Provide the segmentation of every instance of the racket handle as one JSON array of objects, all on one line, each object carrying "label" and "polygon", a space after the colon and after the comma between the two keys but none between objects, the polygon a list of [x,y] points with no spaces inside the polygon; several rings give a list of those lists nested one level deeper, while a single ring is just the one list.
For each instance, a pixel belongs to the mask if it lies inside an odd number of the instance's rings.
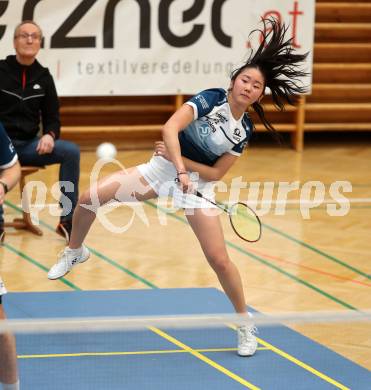
[{"label": "racket handle", "polygon": [[209,199],[203,196],[203,194],[202,194],[198,191],[197,191],[192,194],[197,195],[195,196],[199,197],[216,206],[222,210],[228,213],[228,210],[224,207]]}]

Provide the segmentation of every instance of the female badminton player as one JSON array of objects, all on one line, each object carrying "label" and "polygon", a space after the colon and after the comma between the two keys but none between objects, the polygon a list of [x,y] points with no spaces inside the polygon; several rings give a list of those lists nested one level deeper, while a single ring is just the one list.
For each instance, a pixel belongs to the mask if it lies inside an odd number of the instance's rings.
[{"label": "female badminton player", "polygon": [[[114,174],[101,180],[90,188],[81,196],[73,217],[73,226],[69,245],[60,255],[57,262],[49,271],[48,279],[56,279],[62,277],[75,265],[89,259],[89,252],[83,242],[96,216],[93,199],[98,197],[100,207],[114,199],[125,202],[147,200],[169,194],[169,184],[177,180],[176,187],[171,193],[175,205],[184,209],[189,223],[198,239],[209,264],[216,273],[222,287],[232,303],[237,313],[247,314],[246,303],[241,278],[239,272],[227,253],[218,211],[214,205],[194,194],[195,183],[190,176],[194,174],[198,175],[197,190],[209,199],[215,199],[211,183],[221,179],[236,161],[248,143],[254,128],[252,121],[246,111],[251,105],[268,131],[275,132],[274,128],[265,115],[261,102],[266,87],[270,89],[275,106],[282,110],[285,103],[292,103],[292,95],[305,92],[305,88],[300,82],[300,78],[307,74],[300,68],[307,55],[296,53],[291,44],[293,40],[285,38],[287,27],[273,19],[263,20],[264,27],[260,32],[263,41],[243,65],[232,73],[228,90],[217,88],[205,90],[194,96],[175,112],[163,126],[162,135],[168,159],[161,155],[161,149],[158,149],[149,162]],[[249,320],[243,325],[238,327],[238,354],[242,356],[250,356],[255,353],[257,346],[254,327]]]}]

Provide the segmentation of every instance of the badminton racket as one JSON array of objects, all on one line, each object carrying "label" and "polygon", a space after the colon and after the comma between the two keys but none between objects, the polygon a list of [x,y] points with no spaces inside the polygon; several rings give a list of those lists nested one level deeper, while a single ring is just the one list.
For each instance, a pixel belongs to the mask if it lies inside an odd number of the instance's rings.
[{"label": "badminton racket", "polygon": [[198,191],[193,194],[207,201],[216,206],[228,214],[231,225],[233,229],[237,236],[244,240],[248,242],[254,242],[258,241],[261,237],[262,228],[260,219],[254,211],[250,207],[245,204],[241,202],[234,203],[230,207],[226,207],[215,202],[205,197]]}]

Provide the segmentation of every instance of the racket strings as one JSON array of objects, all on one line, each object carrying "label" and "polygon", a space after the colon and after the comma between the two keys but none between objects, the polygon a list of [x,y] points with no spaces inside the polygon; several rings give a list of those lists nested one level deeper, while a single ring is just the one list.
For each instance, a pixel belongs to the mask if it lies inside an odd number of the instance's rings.
[{"label": "racket strings", "polygon": [[237,203],[232,206],[229,213],[231,224],[236,234],[241,238],[247,241],[252,242],[259,240],[261,233],[261,223],[255,212],[246,205],[241,203]]}]

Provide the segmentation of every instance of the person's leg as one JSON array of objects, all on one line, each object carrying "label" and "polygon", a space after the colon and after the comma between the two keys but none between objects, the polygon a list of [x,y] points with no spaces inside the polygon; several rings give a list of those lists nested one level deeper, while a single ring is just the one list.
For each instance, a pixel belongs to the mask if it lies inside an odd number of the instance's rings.
[{"label": "person's leg", "polygon": [[127,170],[115,173],[103,179],[83,193],[74,212],[72,230],[69,246],[71,249],[80,248],[96,216],[97,208],[111,201],[131,202],[148,200],[157,197],[156,192],[152,189],[141,175],[135,166]]},{"label": "person's leg", "polygon": [[231,301],[237,313],[246,313],[246,305],[241,278],[238,270],[234,263],[229,258],[225,244],[223,232],[219,217],[220,211],[217,209],[208,209],[206,214],[203,209],[194,209],[192,215],[187,215],[188,220],[201,245],[203,251],[210,265],[216,273],[219,280],[225,292]]},{"label": "person's leg", "polygon": [[[187,215],[188,220],[200,243],[204,253],[210,265],[216,273],[221,284],[225,292],[234,306],[236,312],[242,314],[247,314],[246,305],[241,278],[239,272],[234,264],[229,257],[225,245],[223,232],[218,214],[221,213],[216,209],[207,209],[207,216],[204,210],[200,209],[194,209],[192,215]],[[238,345],[237,352],[240,356],[251,356],[256,352],[257,346],[257,340],[254,334],[256,329],[247,316],[245,320],[237,326]]]},{"label": "person's leg", "polygon": [[66,242],[68,243],[70,238],[72,227],[72,221],[73,213],[77,204],[79,189],[80,163],[80,151],[77,145],[67,141],[57,140],[55,143],[55,147],[53,151],[56,155],[62,156],[59,173],[59,180],[61,193],[60,206],[62,210],[60,221],[56,229],[57,233],[65,238]]},{"label": "person's leg", "polygon": [[72,220],[73,213],[78,201],[80,168],[80,151],[78,146],[71,142],[61,140],[57,140],[53,151],[56,155],[61,157],[61,161],[59,175],[59,179],[61,183],[67,182],[71,186],[70,190],[61,184],[62,201],[64,195],[69,201],[68,203],[61,201],[61,206],[63,210],[63,214],[60,221]]},{"label": "person's leg", "polygon": [[72,220],[73,211],[76,206],[78,198],[78,188],[80,169],[80,152],[78,146],[74,143],[62,140],[56,140],[53,151],[50,153],[39,155],[36,150],[39,140],[38,138],[29,142],[19,141],[15,141],[15,148],[18,154],[20,163],[22,165],[31,165],[40,166],[56,164],[60,164],[59,179],[61,183],[61,191],[62,195],[60,204],[63,209],[61,220]]},{"label": "person's leg", "polygon": [[33,138],[35,139],[24,141],[26,140],[12,140],[13,145],[18,155],[19,161],[22,167],[24,165],[41,166],[54,164],[59,162],[53,154],[51,153],[39,155],[36,149],[40,138]]},{"label": "person's leg", "polygon": [[[4,387],[3,388],[16,390],[19,389],[16,348],[15,337],[11,334],[7,333],[5,334],[0,334],[0,383],[2,383]],[[0,302],[0,320],[6,319],[2,304]]]},{"label": "person's leg", "polygon": [[91,226],[95,219],[98,208],[111,201],[132,202],[147,200],[157,197],[157,193],[152,189],[140,173],[136,167],[124,171],[121,171],[113,174],[103,179],[84,192],[80,198],[74,213],[72,224],[72,229],[69,244],[60,256],[57,263],[51,268],[48,274],[48,278],[53,280],[61,277],[71,270],[74,265],[86,261],[89,257],[89,250],[82,244]]}]

